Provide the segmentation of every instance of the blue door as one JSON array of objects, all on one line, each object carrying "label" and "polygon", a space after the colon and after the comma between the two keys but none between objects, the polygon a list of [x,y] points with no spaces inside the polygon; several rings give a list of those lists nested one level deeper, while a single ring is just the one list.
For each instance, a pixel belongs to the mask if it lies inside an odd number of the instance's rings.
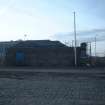
[{"label": "blue door", "polygon": [[24,65],[24,59],[25,57],[23,52],[16,52],[16,65]]}]

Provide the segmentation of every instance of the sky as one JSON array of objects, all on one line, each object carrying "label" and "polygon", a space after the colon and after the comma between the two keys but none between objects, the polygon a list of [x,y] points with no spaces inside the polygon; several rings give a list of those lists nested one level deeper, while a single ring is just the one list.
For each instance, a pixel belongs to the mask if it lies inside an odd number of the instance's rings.
[{"label": "sky", "polygon": [[[105,33],[105,11],[104,13],[105,8],[104,3],[105,5],[105,0],[0,0],[0,41],[13,40],[18,40],[22,39],[22,40],[26,39],[30,40],[45,39],[60,39],[59,33],[60,35],[61,33],[65,36],[67,35],[64,33],[73,33],[73,13],[75,10],[76,14],[76,24],[77,32],[80,32],[78,36],[79,37],[80,37],[82,33],[82,36],[90,37],[89,34],[86,34],[88,31],[93,38],[97,33],[95,32],[94,34],[93,30],[104,30]],[[101,31],[97,34],[101,35]],[[69,35],[73,36],[72,34]]]}]

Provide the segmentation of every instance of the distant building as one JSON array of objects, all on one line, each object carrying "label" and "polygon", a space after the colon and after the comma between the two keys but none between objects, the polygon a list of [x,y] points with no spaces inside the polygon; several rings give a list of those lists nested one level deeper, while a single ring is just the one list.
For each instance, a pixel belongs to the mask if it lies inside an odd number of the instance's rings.
[{"label": "distant building", "polygon": [[[42,40],[28,40],[26,41],[20,41],[10,42],[6,42],[9,44],[4,44],[5,46],[0,47],[0,49],[5,49],[2,53],[4,56],[4,60],[0,59],[2,60],[4,65],[13,66],[26,66],[43,67],[67,67],[74,66],[74,49],[73,47],[69,47],[65,45],[58,41]],[[86,55],[86,49],[82,47],[77,47],[77,62],[79,66],[80,64],[81,55],[83,57],[87,56]]]},{"label": "distant building", "polygon": [[13,46],[18,42],[15,41],[9,41],[5,42],[0,42],[0,65],[4,65],[6,55],[7,51],[7,49]]}]

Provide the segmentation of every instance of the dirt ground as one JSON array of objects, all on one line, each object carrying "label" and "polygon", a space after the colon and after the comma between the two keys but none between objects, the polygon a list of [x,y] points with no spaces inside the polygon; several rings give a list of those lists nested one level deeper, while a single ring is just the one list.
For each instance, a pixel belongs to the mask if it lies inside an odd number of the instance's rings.
[{"label": "dirt ground", "polygon": [[2,73],[1,71],[0,78],[0,105],[105,105],[105,80],[104,76],[101,76],[101,77],[90,75],[92,76],[81,74],[83,75],[77,74],[70,74],[50,73],[24,73]]}]

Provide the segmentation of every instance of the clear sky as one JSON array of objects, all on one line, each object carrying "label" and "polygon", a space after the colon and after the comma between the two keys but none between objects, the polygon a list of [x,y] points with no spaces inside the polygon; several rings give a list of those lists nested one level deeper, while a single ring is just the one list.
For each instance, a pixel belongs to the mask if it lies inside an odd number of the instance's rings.
[{"label": "clear sky", "polygon": [[105,0],[0,0],[0,40],[11,40],[24,39],[24,34],[27,34],[27,39],[47,39],[54,35],[58,33],[72,32],[73,30],[73,11],[76,11],[77,23],[77,30],[84,30],[101,29],[105,28],[105,16],[104,9],[105,11],[104,3],[105,5]]},{"label": "clear sky", "polygon": [[[74,10],[76,12],[76,16],[77,32],[78,39],[81,39],[85,37],[89,40],[94,40],[94,38],[97,34],[97,40],[100,36],[102,38],[100,39],[105,39],[105,0],[0,0],[0,41],[14,40],[25,39],[34,40],[41,39],[47,39],[66,40],[70,39],[70,41],[73,40],[73,14]],[[105,49],[103,45],[105,45],[105,41],[101,42],[97,42],[97,53],[105,53]],[[94,54],[94,42],[92,45],[93,52]],[[25,38],[25,34],[27,34],[27,37]]]},{"label": "clear sky", "polygon": [[[61,36],[57,35],[59,33],[66,33],[73,32],[73,12],[76,11],[76,15],[77,31],[80,31],[80,35],[88,37],[89,35],[93,37],[97,34],[97,29],[100,36],[99,32],[105,32],[105,0],[0,0],[0,41],[9,40],[13,40],[24,39],[24,35],[27,34],[26,40],[27,39],[34,39],[32,40],[41,39],[49,39],[53,38],[57,39],[58,37],[60,40]],[[66,38],[66,36],[62,37],[64,38]],[[91,30],[91,35],[90,33]]]}]

